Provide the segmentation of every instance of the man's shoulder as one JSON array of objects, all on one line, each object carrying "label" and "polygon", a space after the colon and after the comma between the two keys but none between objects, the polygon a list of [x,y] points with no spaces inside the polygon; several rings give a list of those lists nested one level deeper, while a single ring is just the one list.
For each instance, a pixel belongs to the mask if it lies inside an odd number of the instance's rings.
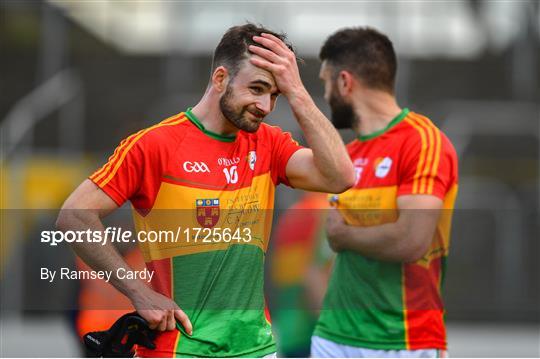
[{"label": "man's shoulder", "polygon": [[442,130],[427,116],[416,112],[410,111],[404,119],[399,127],[399,134],[405,139],[420,140],[424,138],[427,140],[433,139],[436,137],[440,137],[449,142],[449,140]]},{"label": "man's shoulder", "polygon": [[187,128],[186,126],[189,122],[189,121],[183,112],[182,112],[152,125],[137,132],[128,137],[125,141],[130,141],[139,146],[159,146],[177,143]]},{"label": "man's shoulder", "polygon": [[274,141],[282,136],[288,136],[292,138],[292,134],[290,132],[284,131],[281,127],[265,123],[262,123],[257,131],[253,133],[249,133],[248,136],[255,138],[259,141],[271,142]]},{"label": "man's shoulder", "polygon": [[396,131],[393,131],[397,137],[399,137],[404,140],[415,141],[435,135],[435,133],[440,133],[440,130],[438,128],[430,118],[424,115],[411,111],[404,118],[395,128]]},{"label": "man's shoulder", "polygon": [[170,136],[173,134],[184,132],[187,129],[190,122],[188,118],[184,112],[175,115],[167,118],[162,121],[151,126],[146,129],[148,135],[153,136],[159,137],[166,136]]},{"label": "man's shoulder", "polygon": [[257,135],[273,135],[285,132],[278,126],[265,123],[261,123],[260,127],[259,128],[255,133]]},{"label": "man's shoulder", "polygon": [[396,132],[396,137],[400,138],[405,148],[417,148],[418,151],[423,151],[428,153],[431,151],[436,154],[437,152],[446,154],[456,159],[457,157],[455,149],[451,141],[441,129],[427,116],[411,111],[403,121]]}]

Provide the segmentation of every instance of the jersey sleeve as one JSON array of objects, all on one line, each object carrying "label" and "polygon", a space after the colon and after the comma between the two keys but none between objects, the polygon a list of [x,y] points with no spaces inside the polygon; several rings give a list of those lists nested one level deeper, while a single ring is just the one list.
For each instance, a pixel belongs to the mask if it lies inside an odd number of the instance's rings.
[{"label": "jersey sleeve", "polygon": [[277,127],[273,127],[272,130],[273,141],[272,158],[272,164],[271,173],[275,184],[283,183],[290,187],[290,184],[286,175],[286,167],[290,158],[295,152],[303,147],[301,146],[293,139],[291,134],[283,131]]},{"label": "jersey sleeve", "polygon": [[103,166],[88,178],[100,188],[120,206],[125,202],[131,198],[137,193],[143,174],[145,163],[144,151],[141,147],[141,143],[131,136],[121,142],[114,152]]},{"label": "jersey sleeve", "polygon": [[419,132],[409,137],[402,149],[402,154],[400,162],[400,168],[398,190],[398,196],[412,194],[422,194],[433,195],[443,200],[451,187],[457,180],[457,157],[454,148],[446,136],[436,127],[433,126],[423,132]]}]

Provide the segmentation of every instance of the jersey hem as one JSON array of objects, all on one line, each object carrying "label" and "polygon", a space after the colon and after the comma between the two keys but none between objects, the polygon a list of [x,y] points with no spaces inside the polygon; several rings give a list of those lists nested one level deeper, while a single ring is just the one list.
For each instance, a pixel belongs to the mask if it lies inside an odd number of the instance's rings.
[{"label": "jersey hem", "polygon": [[[208,357],[217,358],[225,358],[246,357],[250,358],[259,357],[263,357],[267,355],[275,353],[278,350],[274,341],[270,344],[262,348],[240,353],[225,355],[224,356],[218,355],[208,355],[188,353],[165,351],[152,350],[151,353],[145,353],[145,351],[140,349],[135,354],[140,357],[160,357],[164,356],[169,357],[191,357],[210,358]],[[151,354],[147,356],[144,354]]]},{"label": "jersey hem", "polygon": [[[290,182],[290,181],[287,175],[286,174],[286,170],[285,170],[284,177],[284,181],[281,181],[281,183],[291,188],[295,188]],[[288,155],[287,158],[285,166],[285,169],[286,169],[288,163],[291,158],[295,153],[301,149],[302,149],[302,147],[298,147],[300,148],[297,148]],[[279,184],[279,180],[278,183],[275,185]]]},{"label": "jersey hem", "polygon": [[87,178],[91,181],[108,196],[120,207],[127,201],[120,193],[110,186],[106,186],[102,187],[95,181],[90,177]]},{"label": "jersey hem", "polygon": [[415,340],[414,344],[407,347],[407,343],[403,341],[387,342],[382,342],[372,341],[360,338],[345,337],[338,334],[326,332],[320,328],[316,328],[313,334],[314,336],[318,336],[324,339],[332,341],[338,344],[370,349],[383,350],[407,350],[430,349],[434,349],[447,350],[447,346],[446,342],[429,340],[425,341],[419,341]]},{"label": "jersey hem", "polygon": [[447,193],[445,193],[441,191],[435,190],[431,193],[426,192],[420,193],[413,193],[412,188],[409,188],[405,189],[398,189],[396,196],[397,197],[408,195],[428,195],[436,197],[444,201],[445,198]]}]

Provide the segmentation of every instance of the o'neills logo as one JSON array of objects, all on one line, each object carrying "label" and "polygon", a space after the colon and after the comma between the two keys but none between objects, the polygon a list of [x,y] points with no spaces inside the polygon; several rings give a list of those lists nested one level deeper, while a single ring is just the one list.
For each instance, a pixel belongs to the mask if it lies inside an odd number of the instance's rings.
[{"label": "o'neills logo", "polygon": [[393,161],[390,157],[385,157],[383,158],[378,158],[376,159],[374,164],[375,168],[375,176],[379,178],[383,178],[387,176],[389,173],[391,169]]},{"label": "o'neills logo", "polygon": [[240,161],[240,157],[235,157],[230,159],[228,158],[219,158],[218,161],[218,165],[223,166],[230,166],[238,164]]},{"label": "o'neills logo", "polygon": [[219,199],[196,199],[196,218],[198,223],[203,227],[209,228],[215,226],[219,220],[220,214]]}]

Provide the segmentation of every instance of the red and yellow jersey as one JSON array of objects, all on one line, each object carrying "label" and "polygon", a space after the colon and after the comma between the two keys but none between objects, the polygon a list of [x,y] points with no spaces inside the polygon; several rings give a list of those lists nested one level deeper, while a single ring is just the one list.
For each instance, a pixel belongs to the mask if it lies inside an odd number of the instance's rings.
[{"label": "red and yellow jersey", "polygon": [[414,263],[402,263],[378,261],[347,250],[338,254],[315,335],[340,343],[360,347],[388,350],[433,348],[446,350],[446,335],[443,316],[444,312],[441,290],[448,255],[452,212],[458,189],[458,163],[455,151],[450,141],[428,118],[404,109],[386,128],[371,135],[360,137],[347,145],[348,152],[355,166],[356,180],[354,187],[337,197],[337,205],[348,224],[362,226],[374,226],[396,221],[398,217],[397,197],[404,195],[433,195],[443,200],[444,206],[430,248],[421,259]]},{"label": "red and yellow jersey", "polygon": [[130,136],[122,142],[107,163],[89,178],[119,205],[128,200],[132,203],[135,226],[140,235],[168,231],[172,236],[166,241],[145,241],[139,244],[148,268],[155,273],[151,284],[156,291],[173,299],[188,315],[194,327],[193,336],[188,336],[178,324],[177,330],[159,333],[156,350],[139,348],[137,355],[157,357],[181,355],[186,356],[263,356],[276,351],[263,294],[263,264],[271,227],[275,187],[280,183],[288,184],[285,169],[290,156],[301,147],[288,135],[278,128],[264,124],[254,133],[239,131],[236,136],[223,136],[207,130],[189,110]]}]

